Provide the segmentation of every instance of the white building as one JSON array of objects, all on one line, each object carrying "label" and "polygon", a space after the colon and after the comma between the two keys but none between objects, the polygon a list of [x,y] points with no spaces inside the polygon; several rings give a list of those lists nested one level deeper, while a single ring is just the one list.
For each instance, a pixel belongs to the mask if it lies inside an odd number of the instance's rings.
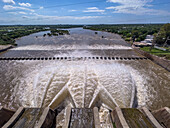
[{"label": "white building", "polygon": [[143,41],[141,41],[141,43],[152,44],[152,43],[154,36],[152,35],[147,35],[145,40]]},{"label": "white building", "polygon": [[147,34],[146,39],[152,39],[153,41],[154,36],[152,35],[148,35]]}]

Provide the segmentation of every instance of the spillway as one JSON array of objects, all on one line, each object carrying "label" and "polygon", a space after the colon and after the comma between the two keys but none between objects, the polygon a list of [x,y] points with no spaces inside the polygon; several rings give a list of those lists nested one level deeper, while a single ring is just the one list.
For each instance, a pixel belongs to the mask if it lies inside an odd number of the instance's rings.
[{"label": "spillway", "polygon": [[[146,106],[153,109],[157,109],[163,106],[168,106],[169,102],[169,88],[168,84],[170,76],[169,72],[142,56],[133,51],[133,50],[120,36],[113,34],[100,32],[95,36],[94,31],[78,29],[73,29],[70,31],[71,35],[67,35],[56,37],[44,37],[42,36],[44,32],[24,37],[17,41],[18,45],[19,46],[0,55],[0,66],[1,64],[0,73],[3,74],[0,78],[1,82],[0,92],[0,104],[1,106],[15,110],[20,106],[27,107],[49,107],[55,110],[61,109],[58,115],[57,119],[60,125],[58,127],[63,125],[65,112],[64,108],[69,106],[73,108],[91,108],[96,107],[100,108],[99,113],[101,122],[105,125],[105,122],[108,122],[109,110],[113,110],[116,106],[121,107],[137,107]],[[103,34],[106,38],[100,38]]]},{"label": "spillway", "polygon": [[[117,63],[113,64],[109,63],[105,64],[101,64],[100,61],[93,62],[93,61],[63,61],[58,62],[52,61],[43,63],[49,63],[48,67],[43,68],[34,76],[34,72],[30,73],[28,77],[33,77],[31,81],[26,79],[25,81],[26,85],[22,85],[18,86],[18,90],[24,89],[25,91],[21,99],[25,105],[29,104],[30,106],[37,107],[44,107],[51,106],[53,109],[58,106],[61,102],[57,101],[62,101],[67,97],[71,97],[72,100],[70,102],[74,107],[78,108],[82,108],[84,107],[89,108],[95,105],[98,100],[100,100],[110,108],[114,110],[114,106],[132,107],[134,99],[135,93],[135,82],[133,77],[131,73],[127,70],[126,66]],[[29,100],[27,96],[27,95],[29,95]],[[122,92],[120,96],[120,91]]]}]

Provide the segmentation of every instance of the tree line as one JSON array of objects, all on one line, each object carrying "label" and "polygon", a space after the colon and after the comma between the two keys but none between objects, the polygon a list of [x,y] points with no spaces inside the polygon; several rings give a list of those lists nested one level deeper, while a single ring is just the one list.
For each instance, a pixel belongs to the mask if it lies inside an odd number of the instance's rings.
[{"label": "tree line", "polygon": [[0,45],[15,44],[15,39],[25,36],[35,33],[43,31],[49,31],[50,29],[51,33],[48,35],[57,35],[57,33],[60,35],[64,34],[68,34],[70,33],[66,30],[58,30],[56,29],[65,28],[65,29],[70,28],[83,27],[83,25],[0,25]]},{"label": "tree line", "polygon": [[100,25],[96,25],[84,26],[84,29],[89,29],[97,31],[104,31],[118,34],[123,36],[122,37],[127,41],[130,41],[135,40],[133,41],[139,42],[145,40],[147,35],[154,35],[155,39],[155,42],[160,45],[163,45],[165,41],[170,35],[170,24],[129,24],[111,25],[106,25],[102,24]]}]

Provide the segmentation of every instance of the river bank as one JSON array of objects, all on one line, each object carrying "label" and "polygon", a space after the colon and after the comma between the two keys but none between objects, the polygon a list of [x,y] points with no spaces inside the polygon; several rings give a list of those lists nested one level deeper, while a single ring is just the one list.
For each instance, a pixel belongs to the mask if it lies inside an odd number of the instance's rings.
[{"label": "river bank", "polygon": [[141,50],[141,49],[134,46],[133,45],[133,49],[138,53],[146,57],[155,63],[159,65],[168,71],[170,71],[170,60],[166,59],[162,57],[157,56],[143,50]]},{"label": "river bank", "polygon": [[55,29],[73,28],[78,27],[83,27],[79,25],[29,25],[21,26],[23,25],[19,26],[15,25],[13,26],[0,26],[0,45],[13,45],[15,44],[15,40],[18,38],[19,38],[30,35],[35,33],[45,31],[49,31],[50,29],[51,33],[49,33],[49,36],[54,35],[58,36],[57,35],[56,33],[59,32],[60,35],[63,35],[64,33],[68,33],[68,32],[61,30],[63,31],[59,30],[58,31]]},{"label": "river bank", "polygon": [[170,60],[170,50],[169,52],[167,47],[167,51],[165,48],[165,50],[161,50],[164,48],[160,49],[157,49],[161,47],[156,48],[152,48],[152,51],[151,49],[150,51],[151,47],[141,47],[143,48],[139,48],[142,50],[156,56],[163,58],[163,59]]},{"label": "river bank", "polygon": [[8,50],[9,49],[14,48],[14,45],[0,45],[0,52],[3,52]]}]

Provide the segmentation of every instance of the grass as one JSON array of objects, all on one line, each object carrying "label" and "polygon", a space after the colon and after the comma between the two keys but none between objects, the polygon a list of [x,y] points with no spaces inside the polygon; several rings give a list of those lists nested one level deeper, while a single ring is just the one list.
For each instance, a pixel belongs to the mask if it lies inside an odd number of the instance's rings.
[{"label": "grass", "polygon": [[116,126],[114,122],[113,124],[113,128],[116,128]]},{"label": "grass", "polygon": [[169,51],[170,51],[170,47],[160,47],[166,49]]},{"label": "grass", "polygon": [[[139,48],[142,50],[150,53],[151,54],[161,57],[165,57],[163,58],[170,60],[170,51],[165,51],[154,48],[153,47],[152,51],[150,51],[150,47],[142,47],[144,48]],[[168,47],[167,49],[169,49]]]}]

